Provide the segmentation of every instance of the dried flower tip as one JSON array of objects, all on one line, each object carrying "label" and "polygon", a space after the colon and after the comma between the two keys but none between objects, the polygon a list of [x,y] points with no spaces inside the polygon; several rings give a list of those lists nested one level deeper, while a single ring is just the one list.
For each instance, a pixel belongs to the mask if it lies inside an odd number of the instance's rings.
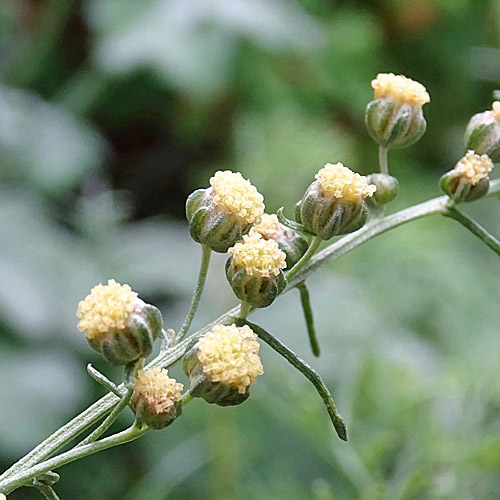
[{"label": "dried flower tip", "polygon": [[181,392],[183,389],[183,384],[178,382],[174,379],[169,377],[167,369],[153,368],[147,372],[139,371],[135,381],[135,391],[139,396],[144,399],[150,410],[158,414],[164,413],[168,413],[172,406],[182,398]]},{"label": "dried flower tip", "polygon": [[214,192],[214,204],[220,209],[241,219],[247,224],[253,223],[259,219],[264,212],[264,208],[263,197],[251,183],[242,176],[239,172],[235,173],[230,171],[219,171],[209,180]]},{"label": "dried flower tip", "polygon": [[78,325],[78,330],[85,331],[88,339],[94,338],[113,330],[123,330],[126,326],[128,320],[135,307],[134,303],[137,298],[137,293],[133,292],[129,285],[121,285],[111,278],[106,285],[100,284],[94,287],[84,300],[79,303],[77,311],[77,317],[81,319]]},{"label": "dried flower tip", "polygon": [[500,122],[500,103],[499,101],[495,101],[492,105],[492,111],[491,111],[495,119]]},{"label": "dried flower tip", "polygon": [[264,213],[261,218],[260,223],[253,226],[249,234],[259,233],[265,240],[275,239],[279,239],[283,236],[285,231],[276,214],[268,214]]},{"label": "dried flower tip", "polygon": [[278,276],[281,270],[286,267],[286,256],[284,252],[280,250],[278,244],[273,240],[266,240],[258,233],[243,236],[243,242],[236,243],[233,247],[228,250],[228,254],[233,258],[232,263],[237,268],[244,268],[248,275],[256,275],[262,277]]},{"label": "dried flower tip", "polygon": [[371,84],[374,91],[374,98],[377,99],[385,97],[391,97],[401,103],[405,103],[414,106],[422,106],[426,103],[430,102],[430,96],[423,85],[402,75],[395,75],[392,73],[385,74],[379,73],[376,79],[372,80]]},{"label": "dried flower tip", "polygon": [[199,340],[199,348],[197,354],[198,359],[202,366],[204,372],[212,382],[219,382],[236,388],[240,394],[244,394],[249,386],[256,383],[256,377],[263,374],[263,368],[258,354],[259,346],[256,334],[246,324],[242,327],[217,325]]},{"label": "dried flower tip", "polygon": [[479,155],[475,154],[473,150],[469,150],[463,158],[456,165],[454,170],[459,173],[461,177],[465,178],[471,185],[475,185],[479,183],[481,179],[485,178],[494,166],[492,161],[487,154]]},{"label": "dried flower tip", "polygon": [[318,181],[320,185],[322,194],[327,197],[334,197],[338,199],[344,199],[356,202],[361,201],[367,197],[372,196],[376,189],[374,185],[368,184],[367,178],[352,171],[341,163],[333,164],[328,163],[317,173],[315,177]]}]

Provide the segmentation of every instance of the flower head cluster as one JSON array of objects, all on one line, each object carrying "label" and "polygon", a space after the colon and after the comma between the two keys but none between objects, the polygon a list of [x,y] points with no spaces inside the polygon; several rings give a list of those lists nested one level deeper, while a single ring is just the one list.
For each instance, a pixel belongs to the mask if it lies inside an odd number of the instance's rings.
[{"label": "flower head cluster", "polygon": [[242,176],[239,172],[235,173],[230,171],[219,171],[209,180],[213,190],[214,204],[223,211],[231,214],[242,220],[247,224],[253,223],[259,219],[264,212],[264,208],[263,197],[251,183]]},{"label": "flower head cluster", "polygon": [[327,197],[333,197],[339,199],[346,199],[354,202],[358,202],[373,194],[376,190],[376,186],[368,184],[367,178],[352,171],[341,163],[333,164],[328,163],[317,173],[315,177],[318,181],[323,195]]},{"label": "flower head cluster", "polygon": [[280,223],[276,214],[263,214],[260,223],[253,226],[249,234],[260,234],[263,238],[267,240],[274,239],[278,239],[282,237],[285,231],[284,226]]},{"label": "flower head cluster", "polygon": [[100,284],[94,287],[84,300],[79,303],[77,311],[77,317],[81,319],[78,324],[78,329],[86,333],[88,339],[94,338],[113,330],[123,330],[126,326],[130,315],[134,310],[137,297],[137,293],[133,292],[129,285],[121,285],[111,278],[106,285]]},{"label": "flower head cluster", "polygon": [[464,178],[469,184],[474,185],[478,184],[482,179],[486,177],[493,167],[493,163],[487,154],[480,155],[476,154],[470,149],[466,154],[457,164],[454,169],[454,170],[460,174],[460,177]]},{"label": "flower head cluster", "polygon": [[275,240],[264,240],[258,232],[250,235],[245,235],[242,242],[238,242],[228,250],[228,254],[232,257],[232,263],[237,268],[244,268],[249,275],[256,275],[262,277],[266,277],[277,276],[286,266],[286,256],[284,252],[280,250]]},{"label": "flower head cluster", "polygon": [[430,102],[430,96],[423,85],[402,75],[395,75],[391,73],[386,74],[382,73],[377,75],[376,79],[372,80],[371,84],[374,91],[374,98],[377,99],[385,97],[392,97],[398,102],[421,107],[426,103]]},{"label": "flower head cluster", "polygon": [[219,382],[237,388],[240,394],[244,394],[249,386],[256,383],[256,377],[263,374],[263,368],[258,354],[259,346],[256,334],[246,325],[242,327],[217,325],[200,340],[197,356],[205,374],[209,377],[212,382]]},{"label": "flower head cluster", "polygon": [[167,369],[153,368],[145,372],[140,370],[135,380],[135,392],[139,397],[144,399],[150,411],[153,411],[157,414],[168,413],[172,406],[182,398],[181,392],[183,388],[183,384],[178,382],[174,379],[169,377]]}]

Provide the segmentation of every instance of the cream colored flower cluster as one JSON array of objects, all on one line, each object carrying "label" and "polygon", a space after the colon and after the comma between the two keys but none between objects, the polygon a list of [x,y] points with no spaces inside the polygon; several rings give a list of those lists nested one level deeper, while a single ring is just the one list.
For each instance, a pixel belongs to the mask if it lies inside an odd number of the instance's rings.
[{"label": "cream colored flower cluster", "polygon": [[430,96],[423,85],[413,80],[402,75],[395,75],[392,73],[384,74],[382,73],[377,75],[376,79],[372,80],[371,84],[374,91],[374,95],[375,99],[386,97],[391,97],[401,103],[405,103],[414,106],[422,106],[426,103],[430,102]]},{"label": "cream colored flower cluster", "polygon": [[276,214],[268,214],[264,213],[261,218],[260,223],[255,225],[251,228],[250,234],[260,234],[263,238],[267,240],[274,239],[278,239],[282,237],[285,231],[285,230],[281,223],[280,223]]},{"label": "cream colored flower cluster", "polygon": [[237,243],[227,251],[232,258],[233,265],[237,268],[244,268],[249,275],[255,275],[265,277],[277,276],[286,266],[286,256],[284,252],[280,250],[278,244],[273,240],[264,240],[259,232],[243,236],[243,241]]},{"label": "cream colored flower cluster", "polygon": [[214,192],[214,204],[220,209],[241,219],[247,224],[251,224],[257,221],[262,215],[265,209],[262,195],[258,192],[256,188],[238,172],[224,171],[219,171],[209,180]]},{"label": "cream colored flower cluster", "polygon": [[374,185],[368,184],[367,178],[352,171],[341,163],[333,164],[328,163],[317,173],[315,177],[318,181],[323,195],[327,197],[334,197],[338,199],[345,199],[355,202],[359,202],[367,197],[372,196],[376,189]]},{"label": "cream colored flower cluster", "polygon": [[496,120],[500,122],[500,102],[498,101],[494,101],[492,105],[492,109],[491,112]]},{"label": "cream colored flower cluster", "polygon": [[256,383],[256,377],[263,374],[263,368],[258,354],[259,346],[256,335],[247,325],[240,327],[233,325],[227,326],[215,325],[212,330],[199,340],[198,359],[202,366],[204,372],[212,382],[219,382],[237,388],[239,393],[244,394],[249,386]]},{"label": "cream colored flower cluster", "polygon": [[174,379],[169,377],[167,369],[153,368],[145,372],[140,370],[135,380],[135,390],[146,402],[149,408],[158,414],[168,412],[172,406],[182,398],[181,392],[183,389],[183,384],[178,382]]},{"label": "cream colored flower cluster", "polygon": [[454,169],[455,171],[459,173],[461,177],[465,179],[472,185],[478,184],[481,180],[487,176],[494,166],[492,161],[486,154],[480,155],[476,154],[470,149],[466,154],[457,164]]},{"label": "cream colored flower cluster", "polygon": [[81,319],[78,324],[78,330],[85,331],[87,338],[90,339],[114,330],[123,330],[126,326],[128,320],[135,307],[135,303],[137,298],[137,293],[133,292],[129,285],[121,285],[111,278],[106,285],[100,284],[94,287],[84,300],[79,303],[77,311],[77,317]]}]

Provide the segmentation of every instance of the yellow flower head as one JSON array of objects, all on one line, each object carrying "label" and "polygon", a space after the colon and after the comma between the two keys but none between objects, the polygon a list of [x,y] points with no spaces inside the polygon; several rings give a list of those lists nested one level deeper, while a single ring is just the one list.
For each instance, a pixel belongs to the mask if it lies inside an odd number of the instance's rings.
[{"label": "yellow flower head", "polygon": [[486,154],[480,155],[475,154],[471,149],[466,154],[457,164],[454,169],[463,178],[471,185],[476,185],[482,179],[486,177],[493,167],[493,162]]},{"label": "yellow flower head", "polygon": [[137,293],[133,292],[129,285],[121,285],[111,278],[106,285],[100,284],[94,287],[84,300],[79,303],[77,311],[77,317],[81,319],[78,324],[78,330],[85,331],[88,339],[94,338],[104,334],[110,331],[116,331],[123,330],[126,326],[130,315],[134,310],[137,298]]},{"label": "yellow flower head", "polygon": [[183,389],[183,384],[178,382],[174,379],[169,377],[167,369],[153,368],[145,372],[139,371],[135,380],[135,392],[139,397],[144,398],[149,409],[157,414],[168,413],[172,406],[182,398],[181,392]]},{"label": "yellow flower head", "polygon": [[255,275],[265,277],[277,276],[286,266],[286,256],[284,252],[280,250],[275,240],[264,240],[258,232],[250,235],[245,235],[242,242],[238,242],[228,250],[228,254],[233,258],[233,265],[237,268],[244,268],[249,275]]},{"label": "yellow flower head", "polygon": [[264,212],[264,208],[263,197],[251,183],[242,176],[239,172],[235,173],[230,171],[219,171],[209,180],[213,190],[214,203],[218,208],[225,212],[235,216],[246,224],[252,224],[261,217]]},{"label": "yellow flower head", "polygon": [[372,196],[376,189],[374,185],[368,184],[367,178],[352,171],[341,163],[333,164],[328,163],[317,173],[315,177],[318,181],[323,195],[327,197],[334,197],[338,199],[343,199],[355,202],[359,202],[367,197]]},{"label": "yellow flower head", "polygon": [[240,394],[244,394],[249,386],[256,383],[256,377],[263,374],[263,368],[258,354],[259,346],[256,334],[246,325],[242,327],[217,325],[213,329],[200,339],[197,357],[203,368],[203,372],[209,377],[212,382],[219,382],[237,388]]},{"label": "yellow flower head", "polygon": [[415,106],[422,106],[426,103],[430,102],[430,96],[423,85],[402,75],[395,75],[392,73],[385,74],[379,73],[376,79],[372,80],[371,84],[374,91],[374,98],[377,99],[384,97],[391,97],[401,103],[408,104]]},{"label": "yellow flower head", "polygon": [[499,101],[495,101],[492,105],[492,111],[491,111],[495,119],[500,122],[500,103]]},{"label": "yellow flower head", "polygon": [[267,240],[274,239],[278,239],[282,237],[285,231],[284,226],[280,223],[276,214],[263,214],[260,223],[253,226],[249,234],[260,234],[263,238]]}]

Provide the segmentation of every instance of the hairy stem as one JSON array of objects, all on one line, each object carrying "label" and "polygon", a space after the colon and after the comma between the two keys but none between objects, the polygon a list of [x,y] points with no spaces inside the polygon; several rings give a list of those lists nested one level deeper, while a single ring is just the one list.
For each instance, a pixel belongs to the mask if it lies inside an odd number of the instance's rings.
[{"label": "hairy stem", "polygon": [[318,373],[309,366],[305,361],[300,358],[277,338],[256,324],[243,320],[238,320],[237,323],[239,326],[246,324],[265,342],[272,348],[282,356],[293,366],[298,370],[309,380],[310,380],[322,398],[329,414],[331,420],[338,435],[342,440],[347,441],[347,431],[344,423],[336,408],[334,401],[331,395]]},{"label": "hairy stem", "polygon": [[450,205],[443,211],[443,215],[451,218],[457,221],[469,230],[489,247],[498,255],[500,256],[500,241],[499,241],[478,223],[456,207],[457,206]]},{"label": "hairy stem", "polygon": [[92,378],[110,392],[116,395],[117,397],[122,398],[123,394],[117,386],[110,380],[106,376],[96,369],[89,363],[87,366],[87,371]]},{"label": "hairy stem", "polygon": [[380,172],[384,174],[389,174],[388,161],[388,149],[382,146],[379,146],[379,160]]},{"label": "hairy stem", "polygon": [[309,246],[306,252],[302,257],[290,270],[286,275],[288,281],[292,279],[307,263],[312,257],[321,243],[322,241],[321,236],[314,236],[311,241]]},{"label": "hairy stem", "polygon": [[46,500],[60,500],[60,498],[59,497],[51,486],[44,484],[40,482],[35,479],[34,481],[33,479],[33,486],[37,488]]},{"label": "hairy stem", "polygon": [[207,245],[202,245],[202,259],[196,288],[193,295],[191,305],[186,317],[176,337],[176,342],[181,341],[188,331],[194,318],[197,309],[199,304],[206,280],[208,270],[211,256],[211,250]]},{"label": "hairy stem", "polygon": [[301,302],[304,314],[308,334],[312,351],[315,356],[319,357],[320,353],[320,349],[318,341],[314,324],[314,319],[311,304],[309,291],[304,280],[296,286],[300,293]]}]

